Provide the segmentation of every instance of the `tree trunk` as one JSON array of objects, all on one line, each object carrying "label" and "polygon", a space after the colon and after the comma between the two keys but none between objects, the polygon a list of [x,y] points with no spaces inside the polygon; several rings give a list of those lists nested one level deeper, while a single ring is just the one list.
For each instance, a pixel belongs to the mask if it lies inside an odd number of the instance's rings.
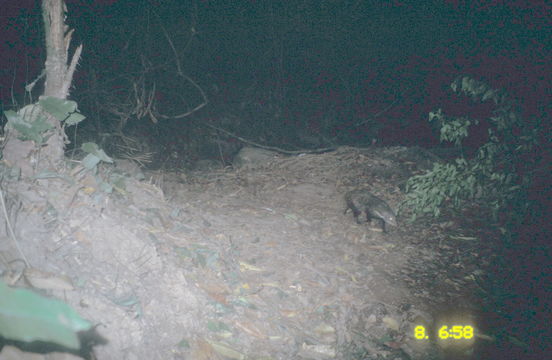
[{"label": "tree trunk", "polygon": [[[69,30],[64,21],[66,14],[66,7],[63,0],[43,0],[42,6],[47,55],[44,72],[45,76],[44,96],[49,96],[63,99],[67,98],[76,66],[82,50],[82,44],[77,48],[69,65],[68,62],[68,52],[73,30]],[[46,118],[46,122],[51,125],[51,129],[47,130],[42,137],[47,140],[42,144],[38,144],[30,140],[21,140],[17,130],[12,127],[9,128],[9,135],[4,148],[3,154],[5,159],[22,170],[22,176],[31,176],[45,170],[54,171],[64,156],[64,149],[66,137],[60,121],[50,114],[44,111],[37,105],[32,111],[41,111]]]},{"label": "tree trunk", "polygon": [[45,64],[46,77],[44,95],[56,97],[62,99],[66,99],[68,95],[74,71],[82,49],[82,45],[78,47],[71,62],[70,66],[68,66],[68,52],[73,30],[69,30],[68,26],[64,24],[64,18],[66,14],[66,7],[63,0],[43,0],[42,5],[46,39],[47,57]]}]

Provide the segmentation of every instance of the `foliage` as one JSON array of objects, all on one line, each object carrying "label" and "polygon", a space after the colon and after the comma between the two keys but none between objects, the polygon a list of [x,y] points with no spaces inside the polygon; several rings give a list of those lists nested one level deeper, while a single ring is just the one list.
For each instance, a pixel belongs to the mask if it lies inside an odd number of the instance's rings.
[{"label": "foliage", "polygon": [[[523,159],[536,144],[537,134],[536,129],[530,129],[521,120],[520,116],[514,111],[513,106],[503,91],[492,89],[484,83],[465,76],[457,79],[450,86],[455,93],[471,96],[473,101],[493,101],[496,107],[488,121],[488,141],[478,148],[474,157],[469,159],[463,156],[448,164],[435,164],[432,170],[409,179],[406,186],[407,196],[403,205],[413,209],[413,219],[420,215],[439,216],[444,205],[458,209],[464,201],[475,200],[479,202],[496,217],[501,210],[511,206],[516,208],[517,215],[528,206],[524,196],[529,180],[527,168],[529,165]],[[429,120],[438,123],[440,130],[440,140],[460,145],[469,135],[470,126],[479,124],[479,120],[465,117],[449,117],[443,114],[442,109],[429,113]]]},{"label": "foliage", "polygon": [[89,170],[95,168],[100,161],[103,161],[109,163],[113,163],[113,159],[106,154],[103,149],[99,148],[97,144],[92,142],[82,144],[81,148],[84,153],[87,153],[86,157],[82,160],[83,166]]},{"label": "foliage", "polygon": [[82,318],[70,307],[60,301],[43,297],[24,289],[12,289],[0,281],[0,336],[7,339],[27,342],[42,341],[54,343],[72,349],[79,349],[80,345],[77,332],[91,329],[91,324]]},{"label": "foliage", "polygon": [[62,123],[64,123],[67,125],[75,125],[85,119],[86,117],[79,113],[77,103],[74,101],[48,96],[40,97],[39,105],[46,111],[52,115],[58,120]]},{"label": "foliage", "polygon": [[46,118],[40,109],[40,107],[35,104],[31,104],[24,107],[17,112],[10,110],[5,111],[5,115],[8,121],[8,125],[16,130],[19,134],[19,139],[24,141],[31,140],[40,145],[46,142],[47,138],[43,136],[45,132],[52,128],[51,124],[47,123]]},{"label": "foliage", "polygon": [[8,121],[8,125],[16,130],[20,139],[24,141],[31,140],[40,145],[44,144],[48,138],[46,134],[53,126],[47,122],[47,113],[53,116],[63,124],[68,125],[75,125],[82,121],[85,117],[81,114],[78,111],[76,102],[52,97],[42,97],[37,103],[28,105],[16,112],[8,109],[4,113]]}]

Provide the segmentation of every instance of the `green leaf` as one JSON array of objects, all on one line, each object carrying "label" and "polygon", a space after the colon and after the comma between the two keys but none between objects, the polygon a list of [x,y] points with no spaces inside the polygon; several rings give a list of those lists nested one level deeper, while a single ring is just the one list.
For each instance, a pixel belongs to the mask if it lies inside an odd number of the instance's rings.
[{"label": "green leaf", "polygon": [[46,141],[42,135],[48,130],[52,128],[52,125],[48,123],[39,106],[33,104],[25,106],[16,113],[9,110],[5,112],[6,117],[10,126],[18,131],[20,140],[26,141],[31,140],[39,144],[41,144]]},{"label": "green leaf", "polygon": [[10,122],[18,120],[20,115],[14,111],[10,110],[6,110],[5,112],[4,110],[4,115],[5,115],[9,123]]},{"label": "green leaf", "polygon": [[91,154],[89,154],[85,156],[85,157],[81,162],[85,168],[90,169],[88,170],[92,169],[101,161],[100,158],[95,155]]},{"label": "green leaf", "polygon": [[71,113],[65,122],[68,125],[74,125],[79,123],[85,119],[86,117],[83,115],[79,113],[75,112],[76,113]]},{"label": "green leaf", "polygon": [[113,163],[113,160],[100,148],[99,148],[97,144],[92,142],[87,142],[89,143],[83,143],[81,147],[82,150],[87,153],[90,154],[94,155],[104,162]]},{"label": "green leaf", "polygon": [[91,323],[83,319],[70,307],[59,300],[46,298],[24,289],[12,289],[0,281],[0,335],[7,339],[26,342],[39,341],[51,342],[72,349],[80,349],[80,343],[76,333],[80,331],[85,331],[91,329]]},{"label": "green leaf", "polygon": [[66,120],[68,125],[73,125],[81,121],[85,118],[83,115],[78,113],[77,103],[73,101],[54,97],[42,97],[39,101],[40,106],[49,113],[61,122]]}]

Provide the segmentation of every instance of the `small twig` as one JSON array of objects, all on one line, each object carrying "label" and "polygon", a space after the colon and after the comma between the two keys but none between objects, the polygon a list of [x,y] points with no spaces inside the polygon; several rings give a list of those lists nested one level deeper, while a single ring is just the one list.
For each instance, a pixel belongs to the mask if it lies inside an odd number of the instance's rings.
[{"label": "small twig", "polygon": [[355,126],[360,126],[365,124],[375,119],[383,114],[392,108],[399,100],[398,98],[397,98],[388,106],[379,112],[374,114],[367,119],[356,123]]},{"label": "small twig", "polygon": [[331,147],[314,149],[294,150],[287,150],[276,147],[263,145],[250,140],[248,140],[223,129],[207,123],[205,125],[213,129],[221,132],[229,136],[237,139],[245,143],[256,147],[278,152],[281,153],[291,155],[305,154],[322,153],[331,151],[337,149],[337,147]]},{"label": "small twig", "polygon": [[189,77],[184,74],[177,74],[183,77],[193,85],[200,92],[202,99],[203,97],[203,102],[198,105],[194,108],[184,113],[176,115],[170,116],[163,115],[159,114],[158,116],[162,118],[169,119],[176,119],[185,117],[197,111],[208,104],[208,100],[206,95],[202,88],[195,82]]},{"label": "small twig", "polygon": [[[183,72],[178,52],[168,32],[160,22],[160,27],[164,34],[174,54],[175,61],[177,69],[177,75],[181,76],[189,82],[200,92],[203,102],[198,105],[194,108],[184,113],[172,116],[168,116],[160,114],[157,116],[166,119],[170,118],[175,119],[186,117],[193,113],[197,111],[208,104],[207,96],[203,90],[199,85]],[[192,33],[190,41],[197,33],[194,27],[192,25]],[[160,19],[161,19],[158,15],[154,12],[158,17]]]},{"label": "small twig", "polygon": [[5,217],[8,229],[11,236],[17,249],[25,263],[26,267],[29,269],[30,265],[26,257],[22,251],[20,247],[10,222],[5,203],[3,193],[1,187],[0,189],[0,200],[2,205],[2,209]]}]

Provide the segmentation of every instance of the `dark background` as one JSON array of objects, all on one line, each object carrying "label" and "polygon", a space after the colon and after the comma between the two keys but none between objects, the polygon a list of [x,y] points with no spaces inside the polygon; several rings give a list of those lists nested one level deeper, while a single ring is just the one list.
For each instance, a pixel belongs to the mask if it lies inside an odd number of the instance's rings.
[{"label": "dark background", "polygon": [[[168,34],[176,50],[183,72],[206,92],[210,103],[191,117],[159,123],[158,128],[172,128],[163,138],[196,131],[202,125],[181,128],[195,120],[210,121],[252,139],[284,147],[313,147],[332,144],[392,144],[436,146],[439,138],[427,123],[428,112],[440,108],[450,115],[488,116],[492,106],[479,105],[451,94],[449,84],[459,75],[468,75],[487,82],[491,87],[504,89],[519,103],[519,110],[527,121],[544,123],[550,113],[551,7],[543,1],[252,1],[239,0],[217,1],[68,1],[68,23],[76,30],[72,46],[82,42],[85,46],[71,93],[89,119],[96,122],[95,130],[109,129],[112,116],[104,114],[106,97],[116,101],[119,90],[130,87],[129,78],[143,77],[150,89],[155,81],[157,111],[167,115],[182,114],[201,103],[200,93],[191,84],[176,75],[175,55],[167,40]],[[24,104],[23,87],[37,76],[45,59],[39,1],[2,1],[2,36],[0,98],[4,107]],[[484,127],[473,130],[470,139],[476,146],[486,134]],[[102,94],[91,93],[91,76]]]}]

